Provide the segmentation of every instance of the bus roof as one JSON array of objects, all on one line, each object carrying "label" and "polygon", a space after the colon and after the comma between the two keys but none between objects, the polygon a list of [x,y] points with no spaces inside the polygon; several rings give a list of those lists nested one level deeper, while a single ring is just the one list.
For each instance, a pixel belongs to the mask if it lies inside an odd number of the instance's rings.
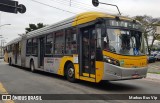
[{"label": "bus roof", "polygon": [[131,18],[118,15],[109,14],[100,12],[84,12],[72,17],[59,22],[53,24],[49,26],[44,27],[40,29],[36,30],[33,31],[28,33],[27,36],[29,38],[36,36],[45,34],[50,33],[54,31],[60,30],[64,28],[75,26],[85,23],[89,22],[96,19],[97,18],[101,17],[112,18],[118,17],[122,20],[126,20],[130,21],[135,20]]},{"label": "bus roof", "polygon": [[[130,21],[135,20],[131,18],[118,15],[109,14],[101,12],[84,12],[72,17],[59,22],[53,24],[49,26],[47,26],[37,30],[35,30],[26,34],[27,38],[30,38],[45,34],[50,33],[54,31],[60,30],[64,28],[75,26],[85,23],[95,20],[98,18],[102,17],[103,18],[113,18],[118,17],[122,20],[126,20]],[[6,44],[8,45],[13,44],[11,43],[17,42],[21,40],[21,37],[20,37],[16,39],[15,39],[8,43]]]},{"label": "bus roof", "polygon": [[17,37],[19,38],[16,38],[7,43],[5,46],[7,46],[17,42],[21,41],[22,37]]},{"label": "bus roof", "polygon": [[88,22],[93,21],[91,20],[96,20],[96,19],[101,17],[104,18],[113,18],[118,17],[122,20],[126,20],[130,21],[134,19],[128,17],[117,15],[110,14],[101,12],[84,12],[86,13],[82,13],[76,16],[76,19],[75,17],[73,24],[72,22],[72,26],[74,26]]}]

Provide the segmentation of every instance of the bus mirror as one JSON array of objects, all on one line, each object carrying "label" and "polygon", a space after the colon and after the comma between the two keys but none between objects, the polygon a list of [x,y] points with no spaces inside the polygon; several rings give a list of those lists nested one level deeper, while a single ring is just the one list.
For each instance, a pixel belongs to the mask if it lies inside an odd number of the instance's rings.
[{"label": "bus mirror", "polygon": [[96,7],[99,5],[99,1],[97,0],[92,0],[92,4]]}]

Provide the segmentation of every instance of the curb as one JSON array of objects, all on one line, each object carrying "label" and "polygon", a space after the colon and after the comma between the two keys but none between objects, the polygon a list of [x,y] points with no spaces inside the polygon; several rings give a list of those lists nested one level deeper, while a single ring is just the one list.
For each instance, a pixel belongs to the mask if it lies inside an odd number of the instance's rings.
[{"label": "curb", "polygon": [[160,74],[147,73],[147,77],[145,78],[154,79],[160,80]]}]

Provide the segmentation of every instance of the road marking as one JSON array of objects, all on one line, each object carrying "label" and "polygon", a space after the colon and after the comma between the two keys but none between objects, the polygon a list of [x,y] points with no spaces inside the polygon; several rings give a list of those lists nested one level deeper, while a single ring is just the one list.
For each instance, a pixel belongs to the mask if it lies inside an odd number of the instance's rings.
[{"label": "road marking", "polygon": [[[1,82],[0,83],[0,94],[8,94],[7,90],[6,90]],[[7,101],[3,101],[3,103],[14,103],[14,101],[12,100],[5,100]]]}]

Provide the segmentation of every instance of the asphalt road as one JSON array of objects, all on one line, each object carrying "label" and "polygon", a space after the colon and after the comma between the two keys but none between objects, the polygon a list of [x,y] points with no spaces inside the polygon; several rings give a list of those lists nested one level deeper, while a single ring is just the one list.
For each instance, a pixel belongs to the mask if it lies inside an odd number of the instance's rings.
[{"label": "asphalt road", "polygon": [[[23,69],[16,67],[9,66],[9,65],[0,60],[0,82],[4,87],[9,94],[160,94],[160,81],[156,80],[146,79],[148,78],[137,80],[131,80],[106,82],[99,84],[92,83],[83,81],[79,81],[76,83],[71,83],[69,82],[63,77],[52,74],[41,72],[33,73],[25,69]],[[138,101],[120,100],[122,101],[114,100],[86,100],[67,100],[59,101],[61,100],[57,100],[53,101],[13,101],[16,103],[56,103],[62,103],[60,102],[67,103],[95,103],[120,103],[129,103],[127,102],[134,103],[139,103],[143,102],[145,103],[149,103],[154,102],[152,103],[157,103],[160,101]]]}]

